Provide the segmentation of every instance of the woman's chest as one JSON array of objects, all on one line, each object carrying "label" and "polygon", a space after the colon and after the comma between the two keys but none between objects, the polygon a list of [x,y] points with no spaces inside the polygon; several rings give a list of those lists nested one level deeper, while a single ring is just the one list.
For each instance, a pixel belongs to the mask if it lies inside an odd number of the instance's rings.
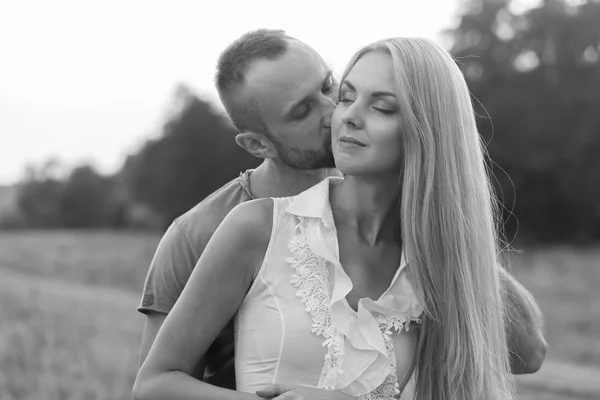
[{"label": "woman's chest", "polygon": [[386,245],[372,246],[367,245],[352,237],[341,235],[338,239],[340,264],[351,281],[353,286],[351,292],[345,297],[349,305],[356,311],[358,301],[362,298],[369,298],[376,301],[389,287],[397,271],[401,261],[401,254],[402,250],[400,246],[391,244]]}]

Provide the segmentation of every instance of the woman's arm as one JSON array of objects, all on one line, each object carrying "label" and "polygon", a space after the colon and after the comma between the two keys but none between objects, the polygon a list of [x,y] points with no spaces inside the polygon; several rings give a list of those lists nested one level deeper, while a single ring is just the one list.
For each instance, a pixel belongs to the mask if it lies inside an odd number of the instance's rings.
[{"label": "woman's arm", "polygon": [[271,236],[273,203],[269,198],[240,204],[226,217],[209,242],[181,295],[161,328],[146,360],[138,373],[133,390],[135,400],[171,399],[175,400],[258,399],[256,395],[232,391],[207,384],[192,377],[194,369],[218,334],[231,319],[239,308],[261,265]]}]

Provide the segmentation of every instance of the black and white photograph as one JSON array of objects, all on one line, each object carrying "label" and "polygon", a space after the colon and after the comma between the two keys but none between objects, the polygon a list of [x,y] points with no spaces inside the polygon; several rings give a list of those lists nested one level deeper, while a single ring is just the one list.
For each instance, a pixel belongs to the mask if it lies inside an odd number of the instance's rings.
[{"label": "black and white photograph", "polygon": [[26,0],[0,4],[0,400],[600,400],[600,0],[470,0],[292,1]]}]

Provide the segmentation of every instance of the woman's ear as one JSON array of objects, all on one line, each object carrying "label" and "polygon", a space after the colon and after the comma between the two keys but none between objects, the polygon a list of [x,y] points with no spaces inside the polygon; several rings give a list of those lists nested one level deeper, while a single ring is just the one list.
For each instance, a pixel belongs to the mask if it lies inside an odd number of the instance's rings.
[{"label": "woman's ear", "polygon": [[235,140],[238,145],[249,153],[258,158],[277,158],[277,152],[272,142],[263,134],[251,132],[246,132],[236,135]]}]

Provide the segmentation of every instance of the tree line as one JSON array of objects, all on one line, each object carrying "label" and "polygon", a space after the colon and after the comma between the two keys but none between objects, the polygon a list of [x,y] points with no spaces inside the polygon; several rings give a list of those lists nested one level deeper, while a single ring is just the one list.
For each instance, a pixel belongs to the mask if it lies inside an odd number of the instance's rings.
[{"label": "tree line", "polygon": [[[444,33],[451,44],[450,50],[464,73],[473,96],[479,129],[489,154],[489,165],[501,203],[503,221],[507,238],[547,242],[590,242],[600,238],[600,100],[600,0],[583,1],[545,0],[538,7],[522,12],[515,11],[510,0],[474,0],[466,2],[458,26]],[[221,112],[182,85],[172,99],[177,109],[164,123],[160,137],[146,142],[137,152],[129,156],[119,172],[105,177],[87,165],[73,169],[68,177],[59,179],[52,174],[52,164],[31,169],[20,187],[17,214],[2,222],[4,226],[53,228],[60,227],[162,228],[245,169],[255,167],[260,162],[238,148],[233,139],[237,132]]]}]

